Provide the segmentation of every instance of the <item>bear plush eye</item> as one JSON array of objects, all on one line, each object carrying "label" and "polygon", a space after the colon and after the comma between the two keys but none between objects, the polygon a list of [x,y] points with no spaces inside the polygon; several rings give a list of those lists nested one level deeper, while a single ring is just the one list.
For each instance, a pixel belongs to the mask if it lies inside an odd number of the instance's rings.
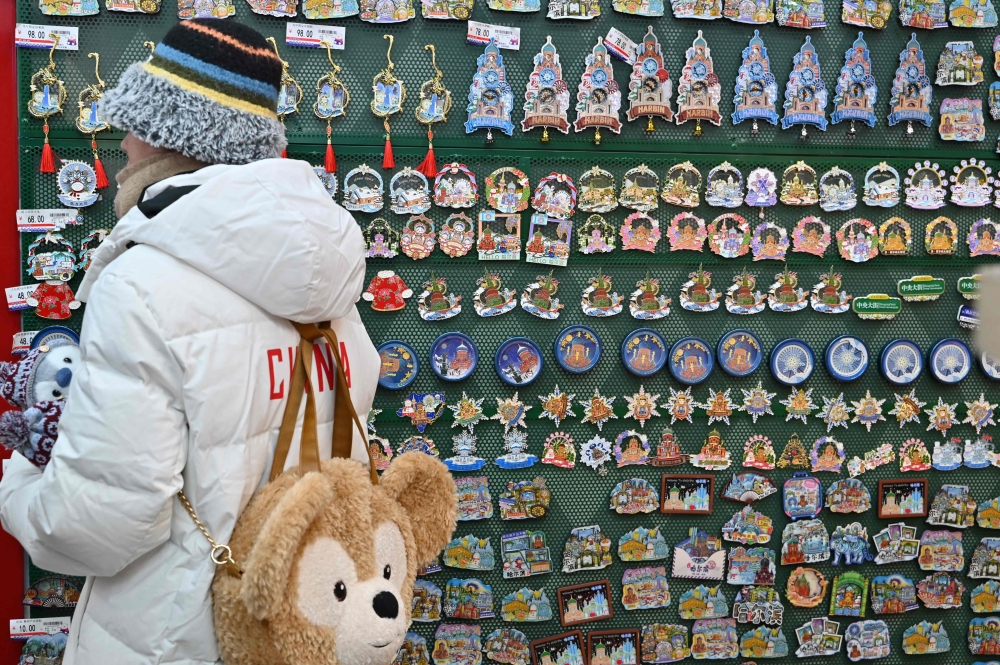
[{"label": "bear plush eye", "polygon": [[402,535],[397,525],[389,520],[379,525],[375,532],[375,571],[381,570],[384,579],[390,581],[391,585],[397,589],[401,589],[407,570],[406,546]]},{"label": "bear plush eye", "polygon": [[62,392],[59,390],[54,390],[53,389],[52,394],[54,397],[60,397],[62,396]]},{"label": "bear plush eye", "polygon": [[347,594],[347,587],[342,581],[338,581],[334,587],[334,594],[338,601],[345,601]]},{"label": "bear plush eye", "polygon": [[383,575],[384,579],[388,580],[391,579],[392,574],[392,570],[391,565],[387,564],[384,568],[383,571]]}]

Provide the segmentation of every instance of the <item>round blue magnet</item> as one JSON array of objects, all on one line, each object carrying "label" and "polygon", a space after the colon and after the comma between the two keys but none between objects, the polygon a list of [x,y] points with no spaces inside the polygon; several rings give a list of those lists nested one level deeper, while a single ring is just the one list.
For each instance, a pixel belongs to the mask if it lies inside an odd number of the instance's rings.
[{"label": "round blue magnet", "polygon": [[602,343],[595,331],[588,327],[580,325],[573,325],[562,330],[556,337],[554,341],[554,353],[557,363],[566,371],[575,374],[582,374],[594,368],[600,358],[602,350]]},{"label": "round blue magnet", "polygon": [[651,328],[642,328],[633,331],[627,335],[622,344],[621,351],[622,362],[632,374],[642,377],[652,376],[662,369],[666,362],[668,350],[666,341],[661,334]]},{"label": "round blue magnet", "polygon": [[879,366],[882,374],[889,382],[899,386],[911,384],[920,376],[924,367],[923,353],[919,347],[911,341],[903,339],[897,339],[888,343],[881,353]]},{"label": "round blue magnet", "polygon": [[861,339],[852,335],[843,335],[832,340],[825,351],[825,362],[827,369],[834,378],[846,382],[853,381],[861,377],[867,369],[870,361],[870,355],[867,347]]},{"label": "round blue magnet", "polygon": [[694,337],[688,337],[678,340],[670,349],[669,368],[672,375],[679,382],[686,385],[696,385],[706,380],[711,373],[714,365],[713,353],[706,341]]},{"label": "round blue magnet", "polygon": [[478,350],[471,337],[459,332],[451,332],[440,335],[432,344],[430,350],[431,366],[435,374],[443,380],[452,382],[464,380],[473,373],[478,364],[479,358]]},{"label": "round blue magnet", "polygon": [[527,338],[521,337],[515,337],[507,340],[501,344],[495,355],[495,368],[499,377],[508,384],[514,386],[522,386],[530,384],[538,378],[543,366],[543,362],[541,350],[535,342]]},{"label": "round blue magnet", "polygon": [[78,345],[80,340],[78,334],[70,328],[62,326],[49,326],[38,331],[34,336],[30,344],[30,348],[34,349],[44,344],[48,344],[56,340],[65,340]]},{"label": "round blue magnet", "polygon": [[412,347],[402,341],[392,340],[383,343],[377,349],[380,359],[380,367],[378,381],[380,387],[390,390],[397,390],[406,388],[414,382],[419,372],[419,362],[416,354]]},{"label": "round blue magnet", "polygon": [[932,349],[929,354],[928,363],[931,372],[935,379],[943,383],[954,384],[963,380],[971,372],[972,356],[968,347],[958,339],[951,338],[939,341]]},{"label": "round blue magnet", "polygon": [[986,352],[984,351],[980,353],[979,360],[981,369],[987,377],[995,381],[1000,380],[1000,360],[998,360]]},{"label": "round blue magnet", "polygon": [[763,359],[763,350],[759,338],[747,330],[733,330],[723,336],[719,341],[717,347],[717,358],[721,368],[727,373],[736,377],[748,376],[758,369]]},{"label": "round blue magnet", "polygon": [[806,342],[798,339],[786,339],[777,344],[772,351],[770,358],[770,368],[775,379],[784,385],[793,386],[803,383],[810,377],[815,367],[815,358],[813,352]]}]

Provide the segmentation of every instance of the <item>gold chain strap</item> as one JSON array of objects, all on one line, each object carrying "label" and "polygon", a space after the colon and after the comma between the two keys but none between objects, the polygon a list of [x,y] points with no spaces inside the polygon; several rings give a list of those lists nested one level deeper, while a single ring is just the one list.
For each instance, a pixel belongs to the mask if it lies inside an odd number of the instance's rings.
[{"label": "gold chain strap", "polygon": [[218,544],[211,536],[198,517],[190,502],[181,490],[178,494],[178,498],[187,511],[198,528],[212,547],[211,556],[212,561],[217,565],[226,565],[237,578],[241,578],[243,573],[242,567],[233,559],[231,550],[229,546]]}]

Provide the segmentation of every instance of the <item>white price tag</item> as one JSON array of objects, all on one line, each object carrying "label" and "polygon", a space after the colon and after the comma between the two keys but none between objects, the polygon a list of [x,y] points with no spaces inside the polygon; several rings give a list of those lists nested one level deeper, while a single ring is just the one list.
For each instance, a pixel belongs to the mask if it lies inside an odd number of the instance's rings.
[{"label": "white price tag", "polygon": [[9,311],[21,311],[30,307],[27,303],[27,299],[33,295],[34,291],[38,288],[39,284],[33,284],[29,285],[24,285],[6,288],[5,290]]},{"label": "white price tag", "polygon": [[286,45],[314,48],[320,48],[323,40],[327,41],[333,49],[344,50],[346,31],[345,27],[296,23],[286,23]]},{"label": "white price tag", "polygon": [[79,225],[82,221],[82,216],[78,211],[70,209],[20,209],[15,212],[18,231],[24,233],[39,233],[63,229],[68,225]]},{"label": "white price tag", "polygon": [[498,48],[509,50],[519,50],[520,40],[520,28],[508,27],[482,23],[469,20],[467,30],[467,43],[484,46],[489,43],[490,39],[494,39]]},{"label": "white price tag", "polygon": [[78,27],[72,26],[52,26],[17,23],[15,30],[15,46],[23,48],[51,49],[56,34],[60,37],[56,50],[78,50],[79,46]]},{"label": "white price tag", "polygon": [[636,62],[637,44],[617,29],[612,27],[603,41],[604,44],[612,55],[633,66]]},{"label": "white price tag", "polygon": [[62,632],[68,633],[70,624],[71,617],[57,617],[38,619],[18,619],[10,620],[10,638],[16,640],[26,640],[33,636],[47,635]]},{"label": "white price tag", "polygon": [[38,331],[21,331],[13,335],[12,355],[23,355],[29,351],[31,343]]}]

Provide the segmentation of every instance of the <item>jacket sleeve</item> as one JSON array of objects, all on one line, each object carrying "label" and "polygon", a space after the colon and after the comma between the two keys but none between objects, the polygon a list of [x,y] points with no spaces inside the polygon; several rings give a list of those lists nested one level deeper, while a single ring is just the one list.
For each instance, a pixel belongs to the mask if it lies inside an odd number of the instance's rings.
[{"label": "jacket sleeve", "polygon": [[63,574],[111,576],[168,539],[175,495],[182,486],[181,472],[186,460],[186,422],[180,397],[184,370],[171,352],[153,316],[135,288],[114,274],[105,272],[92,290],[82,331],[81,365],[74,373],[50,463],[43,473],[22,458],[11,464],[0,485],[0,518],[4,528],[20,542],[37,566]]}]

